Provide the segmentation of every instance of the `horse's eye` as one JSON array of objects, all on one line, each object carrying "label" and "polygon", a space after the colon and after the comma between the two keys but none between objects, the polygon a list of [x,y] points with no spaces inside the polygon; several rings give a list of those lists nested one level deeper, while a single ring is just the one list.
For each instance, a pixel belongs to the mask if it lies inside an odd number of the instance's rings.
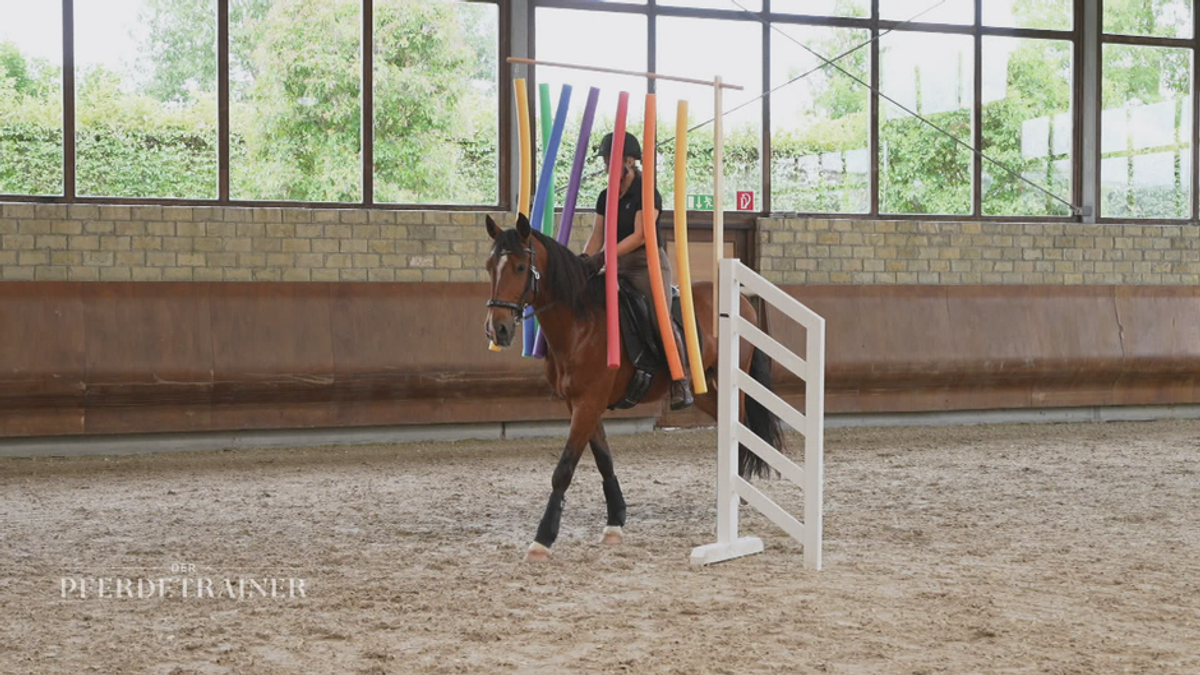
[{"label": "horse's eye", "polygon": [[527,267],[523,264],[519,264],[516,268],[517,272],[524,272],[526,268]]}]

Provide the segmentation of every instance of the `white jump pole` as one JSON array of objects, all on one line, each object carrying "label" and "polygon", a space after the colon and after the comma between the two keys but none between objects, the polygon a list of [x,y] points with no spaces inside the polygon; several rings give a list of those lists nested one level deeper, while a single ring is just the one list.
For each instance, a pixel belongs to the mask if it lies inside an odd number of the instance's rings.
[{"label": "white jump pole", "polygon": [[[714,97],[714,177],[713,246],[714,255],[712,280],[714,289],[719,289],[720,266],[723,255],[723,175],[723,95],[722,77],[716,76],[713,81]],[[719,335],[718,308],[719,302],[713,302],[712,336]],[[737,356],[735,351],[734,359],[736,363]]]}]

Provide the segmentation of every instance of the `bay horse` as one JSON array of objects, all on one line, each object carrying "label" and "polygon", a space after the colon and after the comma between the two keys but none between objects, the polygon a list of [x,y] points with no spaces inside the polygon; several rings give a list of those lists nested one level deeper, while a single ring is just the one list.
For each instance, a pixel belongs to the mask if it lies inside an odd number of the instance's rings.
[{"label": "bay horse", "polygon": [[[526,559],[530,561],[547,560],[558,533],[566,493],[585,447],[590,446],[603,481],[608,516],[602,543],[621,544],[627,511],[601,418],[608,407],[622,400],[635,369],[623,349],[620,369],[608,369],[604,278],[576,255],[553,239],[531,229],[527,216],[519,213],[515,229],[501,230],[489,215],[486,219],[487,231],[494,243],[486,267],[491,277],[491,293],[484,332],[498,347],[508,347],[514,339],[516,322],[531,308],[537,315],[547,342],[545,373],[553,392],[565,400],[571,416],[569,436],[551,479],[552,492]],[[708,393],[695,396],[694,405],[717,420],[716,363],[718,337],[712,334],[708,320],[697,320]],[[743,396],[739,413],[744,424],[777,450],[784,451],[779,420],[751,397]],[[765,354],[743,340],[739,366],[760,383],[770,389],[770,362]],[[739,447],[739,473],[745,478],[768,475],[770,466],[746,447]],[[694,304],[698,319],[711,316],[714,296],[712,283],[693,284]],[[668,394],[671,380],[666,368],[655,374],[643,402],[659,401]],[[740,315],[758,326],[756,313],[746,298],[740,297]]]}]

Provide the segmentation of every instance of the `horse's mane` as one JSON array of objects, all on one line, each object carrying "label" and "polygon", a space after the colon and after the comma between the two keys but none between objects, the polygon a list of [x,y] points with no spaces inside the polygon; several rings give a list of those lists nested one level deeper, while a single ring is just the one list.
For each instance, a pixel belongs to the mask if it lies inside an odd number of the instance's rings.
[{"label": "horse's mane", "polygon": [[[543,269],[539,270],[541,275],[540,283],[543,289],[552,294],[557,301],[567,306],[577,318],[585,319],[595,310],[603,307],[605,295],[603,276],[589,277],[589,272],[577,255],[554,239],[534,230],[531,234],[546,248],[547,260]],[[492,255],[497,256],[507,253],[524,253],[524,247],[517,229],[503,230],[496,238]]]}]

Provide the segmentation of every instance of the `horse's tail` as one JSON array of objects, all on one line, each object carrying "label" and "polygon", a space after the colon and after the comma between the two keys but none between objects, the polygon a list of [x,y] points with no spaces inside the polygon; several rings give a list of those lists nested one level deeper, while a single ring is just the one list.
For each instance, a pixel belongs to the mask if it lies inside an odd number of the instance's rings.
[{"label": "horse's tail", "polygon": [[[770,445],[781,452],[785,450],[784,439],[779,418],[751,396],[745,395],[746,426]],[[770,465],[744,445],[739,445],[739,475],[745,479],[755,476],[768,477],[771,472]],[[751,359],[749,375],[769,390],[771,386],[771,363],[767,356],[759,349],[755,347]]]}]

